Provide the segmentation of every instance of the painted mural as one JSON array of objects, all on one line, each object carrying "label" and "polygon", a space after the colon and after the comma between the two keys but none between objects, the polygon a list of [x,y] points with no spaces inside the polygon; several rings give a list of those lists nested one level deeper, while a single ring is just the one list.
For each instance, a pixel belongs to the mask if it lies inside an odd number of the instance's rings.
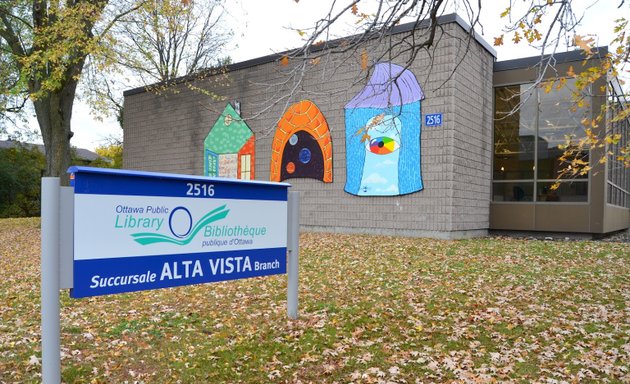
[{"label": "painted mural", "polygon": [[310,100],[302,100],[288,108],[279,121],[272,144],[272,155],[270,169],[270,181],[281,181],[292,178],[312,178],[328,183],[332,183],[332,142],[327,122],[319,108]]},{"label": "painted mural", "polygon": [[254,167],[255,161],[255,135],[229,102],[211,129],[204,141],[204,175],[209,176],[214,176],[247,180],[255,179]]},{"label": "painted mural", "polygon": [[344,190],[351,194],[362,196],[392,196],[413,193],[423,189],[421,174],[420,144],[421,124],[421,101],[425,96],[414,74],[398,65],[390,63],[379,63],[374,66],[374,71],[367,84],[345,107],[347,180]]}]

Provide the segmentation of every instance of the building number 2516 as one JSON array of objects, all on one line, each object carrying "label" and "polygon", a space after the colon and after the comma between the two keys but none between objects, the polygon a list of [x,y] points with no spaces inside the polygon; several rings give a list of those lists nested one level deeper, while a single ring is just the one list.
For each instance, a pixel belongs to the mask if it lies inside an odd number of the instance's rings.
[{"label": "building number 2516", "polygon": [[425,126],[438,126],[442,125],[442,114],[440,113],[438,114],[429,114],[425,115]]},{"label": "building number 2516", "polygon": [[214,194],[214,184],[190,183],[186,183],[187,189],[186,196],[191,196],[212,197]]}]

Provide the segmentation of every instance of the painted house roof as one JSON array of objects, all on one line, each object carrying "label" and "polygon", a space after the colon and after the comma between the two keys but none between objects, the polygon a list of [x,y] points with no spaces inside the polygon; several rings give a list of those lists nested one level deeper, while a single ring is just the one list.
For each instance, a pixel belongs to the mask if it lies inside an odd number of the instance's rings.
[{"label": "painted house roof", "polygon": [[379,63],[374,66],[374,71],[367,84],[344,108],[386,108],[390,106],[398,106],[410,103],[424,99],[424,94],[414,74],[410,71],[398,65],[390,63]]},{"label": "painted house roof", "polygon": [[209,149],[216,153],[221,154],[238,153],[239,151],[254,134],[249,127],[235,110],[229,102],[224,110],[211,129],[204,141],[205,148]]}]

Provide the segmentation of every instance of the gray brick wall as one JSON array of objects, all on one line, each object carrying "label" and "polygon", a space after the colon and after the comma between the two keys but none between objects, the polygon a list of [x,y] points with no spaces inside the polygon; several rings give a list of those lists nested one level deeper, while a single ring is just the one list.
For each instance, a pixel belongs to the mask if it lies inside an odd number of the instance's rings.
[{"label": "gray brick wall", "polygon": [[[301,192],[301,224],[304,230],[352,232],[440,237],[462,237],[482,234],[488,229],[491,141],[492,56],[473,40],[464,56],[466,32],[456,23],[443,25],[444,35],[430,55],[419,53],[411,68],[427,96],[422,103],[422,114],[443,112],[444,122],[441,127],[422,127],[421,146],[421,162],[424,190],[410,195],[389,197],[357,197],[344,192],[346,177],[344,105],[365,85],[365,73],[361,72],[359,54],[355,52],[323,58],[318,65],[306,67],[306,75],[291,99],[285,99],[295,85],[289,74],[299,62],[283,67],[276,63],[268,63],[229,73],[229,81],[213,79],[191,83],[196,87],[206,88],[225,99],[217,101],[185,85],[177,86],[177,92],[167,91],[160,95],[149,92],[130,95],[125,98],[124,168],[152,171],[203,174],[203,140],[228,101],[240,100],[242,114],[256,135],[256,180],[269,180],[272,140],[277,120],[289,105],[302,99],[310,99],[319,107],[328,122],[333,142],[333,184],[307,179],[289,179],[293,189]],[[368,50],[372,59],[386,48],[375,43]],[[393,63],[404,63],[405,56],[400,56]],[[458,58],[464,58],[457,67]]]},{"label": "gray brick wall", "polygon": [[465,31],[458,29],[455,56],[458,67],[454,74],[454,82],[456,89],[454,95],[455,111],[455,129],[453,145],[453,174],[454,178],[453,193],[453,230],[460,231],[489,227],[489,204],[491,196],[492,120],[492,75],[493,57],[478,44],[469,44]]}]

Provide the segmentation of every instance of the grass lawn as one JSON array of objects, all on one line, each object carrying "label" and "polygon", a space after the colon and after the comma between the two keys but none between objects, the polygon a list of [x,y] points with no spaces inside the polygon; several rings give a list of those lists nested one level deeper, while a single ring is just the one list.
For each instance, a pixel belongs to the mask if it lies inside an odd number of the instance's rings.
[{"label": "grass lawn", "polygon": [[[607,382],[630,383],[630,244],[584,241],[557,242],[493,238],[455,241],[330,234],[301,234],[300,319],[292,322],[286,316],[286,275],[74,300],[63,290],[61,314],[62,374],[65,383],[220,383],[311,382],[315,383],[516,382]],[[39,219],[6,219],[0,221],[0,383],[40,382],[40,254]]]}]

